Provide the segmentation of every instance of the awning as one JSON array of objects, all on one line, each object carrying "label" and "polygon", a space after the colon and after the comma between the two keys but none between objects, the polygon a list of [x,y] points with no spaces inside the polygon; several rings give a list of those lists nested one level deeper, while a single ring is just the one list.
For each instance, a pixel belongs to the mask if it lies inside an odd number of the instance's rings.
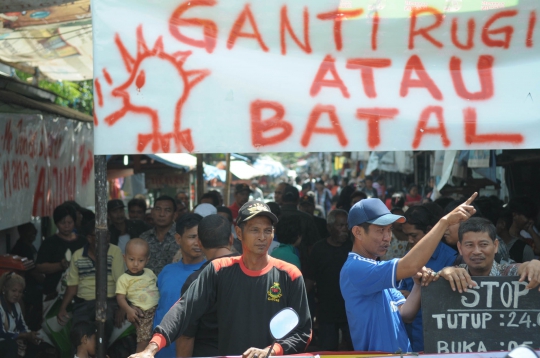
[{"label": "awning", "polygon": [[[174,168],[182,169],[186,171],[191,171],[196,167],[197,159],[195,156],[185,153],[165,153],[163,154],[149,154],[148,157]],[[243,161],[231,161],[230,169],[232,174],[239,179],[246,180],[261,176],[266,175],[264,172],[256,169],[250,165]],[[220,181],[225,182],[226,178],[226,171],[211,165],[204,164],[205,180],[210,180],[217,177]]]},{"label": "awning", "polygon": [[226,182],[226,170],[220,169],[214,166],[205,164],[204,167],[204,179],[208,181],[217,178],[222,182]]},{"label": "awning", "polygon": [[167,165],[175,168],[180,169],[187,171],[191,171],[196,167],[197,163],[197,159],[195,156],[185,153],[165,153],[163,154],[149,154],[148,157]]},{"label": "awning", "polygon": [[265,173],[267,175],[274,177],[278,177],[284,175],[286,171],[283,165],[279,162],[267,156],[262,156],[257,159],[253,165],[254,168]]},{"label": "awning", "polygon": [[230,154],[232,158],[244,161],[250,161],[250,158],[246,157],[248,156],[241,155],[237,153],[230,153]]},{"label": "awning", "polygon": [[231,173],[235,176],[242,180],[246,180],[251,179],[257,177],[266,175],[266,173],[257,169],[243,161],[231,161],[230,166]]}]

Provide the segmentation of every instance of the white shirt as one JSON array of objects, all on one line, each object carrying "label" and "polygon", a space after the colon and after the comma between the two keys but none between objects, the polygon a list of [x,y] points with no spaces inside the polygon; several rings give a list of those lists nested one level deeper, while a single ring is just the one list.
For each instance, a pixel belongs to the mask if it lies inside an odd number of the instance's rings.
[{"label": "white shirt", "polygon": [[127,243],[130,239],[130,238],[129,234],[126,234],[119,236],[118,242],[118,246],[121,250],[122,254],[125,254],[125,248]]}]

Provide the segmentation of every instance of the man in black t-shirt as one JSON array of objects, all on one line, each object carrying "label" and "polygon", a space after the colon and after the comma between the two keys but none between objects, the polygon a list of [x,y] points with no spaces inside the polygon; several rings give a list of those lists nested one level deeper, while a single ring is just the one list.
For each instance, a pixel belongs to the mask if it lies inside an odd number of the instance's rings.
[{"label": "man in black t-shirt", "polygon": [[134,198],[129,201],[127,206],[128,208],[128,218],[131,220],[139,220],[144,221],[146,213],[147,207],[146,201],[144,199],[138,198]]},{"label": "man in black t-shirt", "polygon": [[348,214],[343,210],[337,209],[330,212],[327,217],[329,237],[316,243],[313,247],[309,257],[309,262],[311,269],[306,280],[308,287],[312,286],[308,281],[316,281],[316,293],[319,303],[317,320],[319,324],[319,348],[323,351],[337,351],[339,347],[339,333],[341,329],[345,350],[353,350],[348,326],[344,300],[341,294],[339,283],[341,269],[347,259],[349,253],[352,249],[352,242],[349,238],[347,222]]},{"label": "man in black t-shirt", "polygon": [[[269,352],[273,355],[296,354],[304,352],[311,339],[311,322],[303,277],[295,266],[269,256],[268,251],[274,235],[274,226],[278,219],[262,201],[249,201],[240,208],[236,230],[243,247],[243,256],[225,257],[214,260],[203,269],[198,279],[192,283],[180,300],[172,307],[155,329],[152,340],[144,351],[131,356],[133,358],[149,358],[154,356],[160,349],[174,341],[207,312],[216,306],[218,320],[218,355],[241,355],[245,358],[264,358]],[[287,336],[276,341],[275,345],[270,349],[273,340],[268,325],[272,317],[280,310],[291,307],[298,313],[299,322],[296,328]]]},{"label": "man in black t-shirt", "polygon": [[298,190],[293,186],[287,184],[283,191],[281,208],[282,212],[280,218],[290,217],[294,217],[300,222],[302,239],[298,248],[302,271],[305,276],[309,270],[308,253],[313,245],[321,239],[314,220],[313,216],[305,212],[298,210],[298,206],[300,198]]},{"label": "man in black t-shirt", "polygon": [[20,256],[25,257],[29,260],[36,261],[37,251],[33,245],[34,240],[35,241],[37,233],[37,229],[35,227],[32,223],[28,222],[29,223],[22,224],[17,227],[19,238],[11,250],[11,254]]}]

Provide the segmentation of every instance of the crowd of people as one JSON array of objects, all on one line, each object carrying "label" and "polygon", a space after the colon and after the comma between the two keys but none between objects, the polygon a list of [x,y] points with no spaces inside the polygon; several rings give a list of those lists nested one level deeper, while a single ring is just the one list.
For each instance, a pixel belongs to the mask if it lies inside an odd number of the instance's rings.
[{"label": "crowd of people", "polygon": [[[421,286],[443,277],[453,289],[461,292],[475,285],[470,276],[516,275],[529,281],[528,289],[540,284],[540,262],[534,258],[540,253],[539,212],[534,202],[527,198],[513,198],[505,205],[495,197],[439,198],[433,202],[413,184],[401,193],[385,187],[384,179],[367,176],[361,181],[331,179],[330,184],[320,179],[276,184],[273,201],[266,203],[257,182],[234,185],[234,204],[225,208],[220,192],[206,192],[192,210],[186,192],[156,198],[150,210],[142,197],[127,202],[117,199],[108,201],[107,302],[106,340],[114,329],[129,320],[136,328],[136,343],[130,349],[136,358],[241,355],[245,358],[261,358],[269,352],[274,355],[302,353],[307,350],[338,351],[422,352],[424,348],[420,300]],[[8,358],[39,355],[41,317],[45,309],[61,298],[57,319],[59,325],[70,325],[73,353],[80,358],[95,355],[95,282],[96,239],[94,214],[73,202],[67,202],[54,209],[55,234],[45,239],[38,250],[32,246],[37,231],[30,222],[19,227],[20,238],[11,252],[35,261],[37,267],[21,276],[11,272],[0,277],[0,349]],[[299,314],[299,323],[292,333],[271,346],[273,340],[267,325],[274,314],[286,307],[291,307]]]}]

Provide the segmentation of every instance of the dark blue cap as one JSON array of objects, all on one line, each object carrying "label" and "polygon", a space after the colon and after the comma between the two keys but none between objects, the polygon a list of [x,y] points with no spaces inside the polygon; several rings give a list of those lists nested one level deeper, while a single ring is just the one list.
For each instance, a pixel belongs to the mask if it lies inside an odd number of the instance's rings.
[{"label": "dark blue cap", "polygon": [[371,198],[367,199],[364,199],[358,202],[350,209],[348,217],[348,226],[350,230],[355,226],[360,225],[366,222],[372,224],[382,226],[390,225],[395,222],[403,223],[406,221],[405,217],[392,214],[381,200],[376,198]]}]

